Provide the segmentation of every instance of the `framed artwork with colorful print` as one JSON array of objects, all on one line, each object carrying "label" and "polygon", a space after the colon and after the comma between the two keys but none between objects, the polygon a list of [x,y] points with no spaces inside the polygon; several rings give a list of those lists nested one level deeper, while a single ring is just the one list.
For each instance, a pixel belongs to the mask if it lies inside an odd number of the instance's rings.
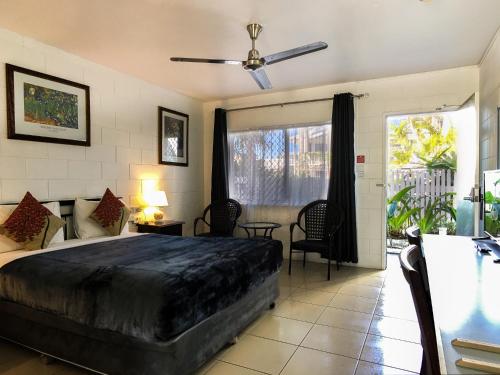
[{"label": "framed artwork with colorful print", "polygon": [[181,166],[188,166],[188,134],[189,116],[186,114],[171,110],[163,107],[158,107],[159,122],[158,126],[159,150],[159,163],[161,164]]},{"label": "framed artwork with colorful print", "polygon": [[7,114],[8,138],[32,141],[45,142],[86,146],[90,146],[90,109],[89,86],[9,64],[6,65],[7,103]]}]

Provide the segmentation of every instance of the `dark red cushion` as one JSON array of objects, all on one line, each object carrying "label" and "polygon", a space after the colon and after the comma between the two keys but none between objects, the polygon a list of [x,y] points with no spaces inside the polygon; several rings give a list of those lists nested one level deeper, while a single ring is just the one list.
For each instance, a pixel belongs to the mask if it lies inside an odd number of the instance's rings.
[{"label": "dark red cushion", "polygon": [[0,234],[4,235],[13,240],[24,245],[24,248],[31,250],[46,248],[59,229],[66,223],[41,204],[28,192],[27,192],[22,200],[9,217],[0,227]]},{"label": "dark red cushion", "polygon": [[96,221],[112,235],[119,235],[126,224],[130,215],[130,210],[111,192],[109,188],[107,188],[100,202],[90,217]]}]

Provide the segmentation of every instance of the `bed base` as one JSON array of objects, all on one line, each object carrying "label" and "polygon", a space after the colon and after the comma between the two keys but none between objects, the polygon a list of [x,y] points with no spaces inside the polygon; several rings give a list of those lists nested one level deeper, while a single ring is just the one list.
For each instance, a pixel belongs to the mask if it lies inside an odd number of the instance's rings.
[{"label": "bed base", "polygon": [[152,375],[178,375],[191,374],[234,338],[263,312],[273,306],[279,294],[277,271],[239,301],[215,314],[167,342],[146,342],[113,332],[90,328],[66,319],[9,302],[0,300],[0,336],[6,339],[46,355],[60,359],[99,373],[129,375],[147,374]]}]

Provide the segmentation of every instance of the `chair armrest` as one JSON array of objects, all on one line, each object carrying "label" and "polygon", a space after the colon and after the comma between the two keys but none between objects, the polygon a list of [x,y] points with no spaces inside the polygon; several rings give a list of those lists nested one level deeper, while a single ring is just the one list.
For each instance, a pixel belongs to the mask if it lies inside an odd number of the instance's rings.
[{"label": "chair armrest", "polygon": [[238,226],[238,220],[234,220],[232,227],[231,237],[232,236],[234,236],[234,232],[235,230]]},{"label": "chair armrest", "polygon": [[300,225],[298,222],[295,222],[290,224],[290,244],[292,244],[293,240],[293,232],[295,227],[297,226],[301,231],[305,233],[305,231]]},{"label": "chair armrest", "polygon": [[303,232],[305,233],[305,231],[300,225],[298,222],[294,222],[290,224],[290,233],[292,234],[295,227],[296,226]]},{"label": "chair armrest", "polygon": [[208,222],[207,223],[203,217],[197,217],[196,219],[195,217],[193,230],[194,232],[194,236],[196,236],[196,231],[197,225],[200,220],[204,222],[204,223],[210,227],[210,224]]}]

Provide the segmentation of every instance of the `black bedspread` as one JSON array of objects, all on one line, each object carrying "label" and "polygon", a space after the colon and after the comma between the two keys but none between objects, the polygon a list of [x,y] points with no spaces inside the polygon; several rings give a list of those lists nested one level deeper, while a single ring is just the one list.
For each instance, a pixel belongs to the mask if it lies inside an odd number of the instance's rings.
[{"label": "black bedspread", "polygon": [[166,341],[236,301],[278,269],[282,261],[282,245],[280,241],[228,238],[176,237],[150,234],[87,245],[20,258],[0,268],[0,298],[36,309],[53,313],[91,327],[118,332],[150,342]]}]

